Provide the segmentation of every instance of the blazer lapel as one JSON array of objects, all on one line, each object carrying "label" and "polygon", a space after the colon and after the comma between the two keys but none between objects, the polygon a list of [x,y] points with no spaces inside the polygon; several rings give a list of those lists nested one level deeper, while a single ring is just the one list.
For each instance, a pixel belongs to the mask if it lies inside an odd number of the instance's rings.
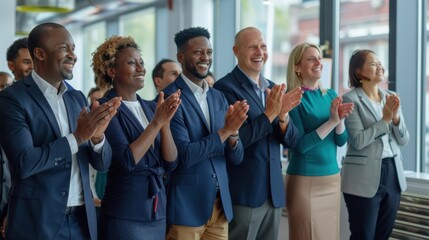
[{"label": "blazer lapel", "polygon": [[[240,82],[241,86],[247,93],[250,97],[258,106],[263,112],[265,109],[260,98],[256,93],[252,85],[249,81],[248,77],[237,67],[235,67],[234,71],[233,69],[233,74],[237,81]],[[249,99],[245,99],[248,101],[249,101]]]},{"label": "blazer lapel", "polygon": [[80,113],[81,109],[77,109],[77,106],[80,106],[75,104],[74,105],[73,98],[68,91],[64,93],[63,98],[67,113],[68,122],[69,126],[69,130],[71,133],[75,131],[77,123],[78,115],[75,114]]},{"label": "blazer lapel", "polygon": [[214,128],[215,120],[216,119],[214,115],[214,109],[217,109],[214,106],[215,102],[214,104],[213,98],[212,91],[210,88],[209,91],[207,93],[207,99],[209,111],[210,120],[210,126],[209,130],[212,134]]},{"label": "blazer lapel", "polygon": [[369,110],[373,116],[376,122],[377,121],[379,120],[379,115],[374,108],[369,99],[361,88],[356,88],[357,93],[359,97],[359,98],[362,102]]},{"label": "blazer lapel", "polygon": [[35,101],[40,107],[46,116],[53,129],[54,132],[57,137],[57,138],[61,138],[62,136],[60,129],[54,114],[48,102],[43,94],[40,90],[36,83],[35,83],[33,78],[31,76],[26,78],[25,78],[21,81],[25,81],[26,85],[30,86],[27,89],[29,94]]},{"label": "blazer lapel", "polygon": [[181,76],[179,76],[179,77],[176,81],[178,88],[182,90],[181,95],[182,96],[187,99],[187,100],[196,111],[201,120],[209,131],[210,131],[210,127],[208,125],[204,115],[201,108],[194,95],[185,82]]}]

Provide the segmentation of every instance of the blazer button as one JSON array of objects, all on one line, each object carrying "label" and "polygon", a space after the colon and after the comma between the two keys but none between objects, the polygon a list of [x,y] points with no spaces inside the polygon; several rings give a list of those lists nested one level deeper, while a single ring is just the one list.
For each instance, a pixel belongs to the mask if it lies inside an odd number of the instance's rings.
[{"label": "blazer button", "polygon": [[70,164],[68,162],[66,165],[65,163],[65,168],[70,168]]},{"label": "blazer button", "polygon": [[212,176],[212,178],[216,178],[216,173],[213,173]]},{"label": "blazer button", "polygon": [[61,191],[63,192],[60,192],[61,197],[62,196],[66,196],[66,192],[65,191]]}]

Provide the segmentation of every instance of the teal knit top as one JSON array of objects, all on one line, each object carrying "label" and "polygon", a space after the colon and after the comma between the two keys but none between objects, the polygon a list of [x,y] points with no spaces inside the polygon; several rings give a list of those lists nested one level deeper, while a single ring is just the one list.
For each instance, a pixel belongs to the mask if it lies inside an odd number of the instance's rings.
[{"label": "teal knit top", "polygon": [[303,95],[301,104],[299,105],[290,112],[290,117],[294,124],[298,129],[301,139],[297,147],[289,150],[289,163],[287,173],[292,175],[315,176],[325,176],[339,173],[339,169],[336,158],[337,146],[341,146],[345,144],[347,140],[347,132],[345,131],[339,135],[335,133],[335,129],[330,132],[323,140],[317,134],[316,129],[328,120],[330,116],[330,108],[332,100],[338,96],[334,91],[329,89],[324,95],[320,89],[315,90],[306,90]]}]

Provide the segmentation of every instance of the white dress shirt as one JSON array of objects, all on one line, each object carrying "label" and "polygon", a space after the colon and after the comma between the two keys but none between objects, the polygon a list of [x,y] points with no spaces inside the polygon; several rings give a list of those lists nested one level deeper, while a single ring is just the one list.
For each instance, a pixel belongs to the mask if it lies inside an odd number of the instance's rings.
[{"label": "white dress shirt", "polygon": [[[32,76],[35,82],[45,97],[49,104],[55,116],[57,122],[61,131],[62,136],[67,138],[71,150],[72,156],[71,179],[70,178],[69,192],[67,206],[80,206],[84,204],[83,191],[81,178],[79,168],[77,161],[77,157],[78,147],[77,142],[74,136],[70,131],[69,126],[66,108],[63,98],[63,94],[67,91],[67,86],[62,82],[59,90],[40,77],[35,71],[32,71]],[[103,141],[95,146],[91,143],[95,152],[100,153],[104,142],[104,138],[103,137]]]}]

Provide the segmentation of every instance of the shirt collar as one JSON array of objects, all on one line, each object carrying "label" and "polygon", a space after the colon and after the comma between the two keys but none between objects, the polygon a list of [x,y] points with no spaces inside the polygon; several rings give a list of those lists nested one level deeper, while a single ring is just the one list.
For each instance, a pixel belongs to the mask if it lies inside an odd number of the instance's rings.
[{"label": "shirt collar", "polygon": [[44,95],[58,95],[60,98],[66,92],[68,88],[67,87],[64,83],[64,81],[63,80],[60,85],[60,89],[59,93],[58,90],[41,77],[34,71],[31,72],[31,73],[34,80],[36,84]]},{"label": "shirt collar", "polygon": [[187,85],[195,96],[196,93],[206,94],[208,92],[209,88],[207,82],[203,80],[203,88],[200,87],[193,82],[182,73],[181,74],[181,75]]},{"label": "shirt collar", "polygon": [[254,79],[249,76],[246,72],[241,69],[239,65],[237,65],[238,69],[246,76],[248,80],[252,85],[255,89],[259,89],[264,90],[269,87],[269,83],[267,79],[266,79],[261,73],[259,77],[260,85],[259,87],[258,85]]}]

